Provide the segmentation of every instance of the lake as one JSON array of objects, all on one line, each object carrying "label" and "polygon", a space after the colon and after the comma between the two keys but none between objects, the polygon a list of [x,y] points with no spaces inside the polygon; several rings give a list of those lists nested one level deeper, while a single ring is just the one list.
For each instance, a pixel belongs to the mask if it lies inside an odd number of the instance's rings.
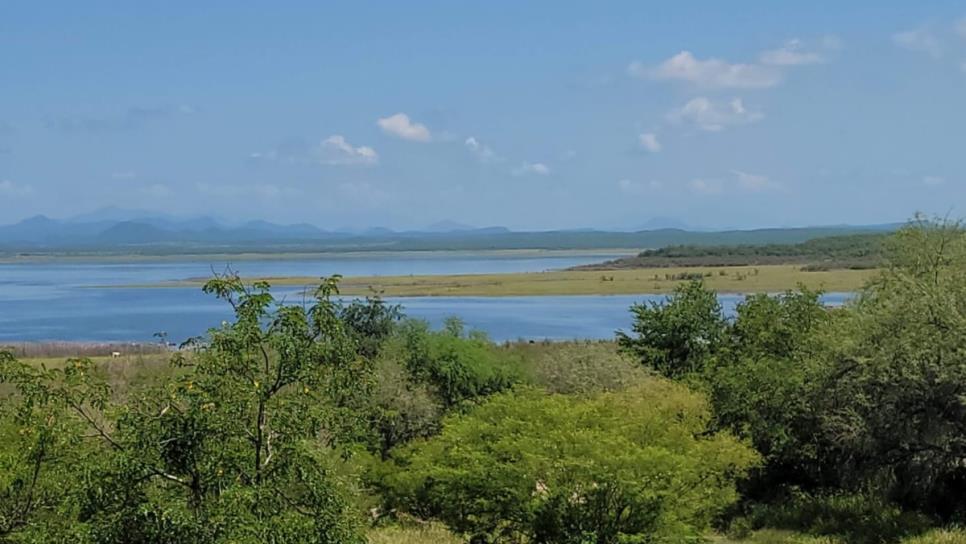
[{"label": "lake", "polygon": [[[154,332],[165,331],[174,343],[199,335],[232,315],[226,304],[202,293],[199,288],[128,288],[119,286],[210,276],[213,268],[222,271],[227,263],[193,259],[167,261],[114,263],[94,262],[52,262],[0,263],[0,342],[56,340],[73,341],[122,341],[151,342]],[[484,331],[497,341],[521,339],[591,339],[612,338],[616,329],[630,327],[629,306],[635,302],[664,299],[664,295],[623,295],[613,296],[479,297],[409,297],[388,299],[402,305],[406,314],[439,326],[447,316],[462,317],[468,327]],[[473,255],[443,252],[430,254],[330,255],[313,259],[243,260],[231,265],[244,276],[390,275],[531,272],[565,268],[615,258],[621,254],[551,252],[510,254],[502,253]],[[276,296],[294,302],[302,299],[300,288],[275,289]],[[721,295],[722,304],[729,314],[743,297],[738,295]],[[824,297],[827,304],[842,304],[850,295],[834,292]]]}]

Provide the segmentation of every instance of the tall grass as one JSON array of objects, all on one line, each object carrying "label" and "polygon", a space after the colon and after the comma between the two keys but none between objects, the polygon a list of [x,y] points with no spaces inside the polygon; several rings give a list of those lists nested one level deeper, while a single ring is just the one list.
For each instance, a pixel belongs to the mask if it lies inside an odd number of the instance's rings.
[{"label": "tall grass", "polygon": [[155,343],[124,343],[92,342],[5,342],[0,344],[0,349],[8,351],[17,357],[22,359],[68,357],[107,357],[116,352],[125,355],[142,355],[167,353],[169,349],[163,345]]},{"label": "tall grass", "polygon": [[377,528],[369,532],[368,538],[369,544],[464,544],[464,540],[456,536],[441,525],[435,523],[394,525]]}]

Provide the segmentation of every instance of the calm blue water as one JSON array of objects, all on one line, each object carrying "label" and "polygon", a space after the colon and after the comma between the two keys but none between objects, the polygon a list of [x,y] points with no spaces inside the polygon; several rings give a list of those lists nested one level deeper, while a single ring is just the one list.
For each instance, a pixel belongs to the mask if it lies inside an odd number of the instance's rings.
[{"label": "calm blue water", "polygon": [[[0,342],[43,340],[94,341],[151,341],[154,332],[166,331],[175,343],[203,333],[231,315],[225,304],[192,288],[143,289],[102,287],[156,282],[211,275],[211,263],[196,261],[158,263],[116,264],[85,263],[0,264]],[[437,326],[448,316],[460,316],[470,328],[484,330],[495,340],[536,339],[612,338],[615,330],[630,326],[629,305],[644,300],[664,300],[662,295],[633,295],[629,296],[475,297],[423,297],[390,299],[402,305],[408,316],[425,319]],[[414,256],[407,255],[388,257],[350,256],[312,260],[243,261],[234,265],[243,275],[272,276],[296,275],[317,276],[339,273],[346,275],[378,275],[480,273],[538,271],[563,268],[602,260],[616,256],[478,257],[436,255]],[[300,289],[279,289],[275,294],[293,303],[301,300]],[[735,295],[722,295],[722,304],[729,313],[742,297]],[[839,293],[825,296],[828,304],[842,304],[850,295]],[[216,263],[216,269],[223,269],[226,263]]]}]

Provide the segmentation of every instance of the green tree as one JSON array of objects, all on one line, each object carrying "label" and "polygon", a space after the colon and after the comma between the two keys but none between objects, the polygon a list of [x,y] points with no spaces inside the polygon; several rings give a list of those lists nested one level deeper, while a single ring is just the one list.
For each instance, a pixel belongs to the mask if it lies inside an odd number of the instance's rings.
[{"label": "green tree", "polygon": [[667,301],[661,303],[635,304],[630,308],[635,320],[632,326],[633,336],[622,331],[617,332],[618,343],[622,349],[638,358],[643,364],[670,378],[679,378],[702,371],[711,356],[721,345],[727,325],[715,293],[698,281],[691,281],[676,288]]},{"label": "green tree", "polygon": [[703,398],[661,378],[624,391],[584,398],[525,391],[497,395],[465,415],[447,417],[442,434],[424,443],[415,443],[394,454],[394,462],[382,468],[381,483],[390,504],[420,516],[438,518],[454,530],[472,536],[474,542],[537,542],[556,543],[679,542],[686,537],[700,537],[716,514],[736,499],[735,480],[757,461],[754,452],[728,435],[706,432],[710,414]]},{"label": "green tree", "polygon": [[462,322],[453,318],[447,321],[445,330],[438,332],[430,331],[424,322],[409,322],[405,331],[406,347],[405,364],[415,381],[428,384],[447,410],[457,408],[465,403],[507,390],[522,379],[521,364],[515,355],[498,349],[485,337],[471,333],[468,337],[464,336]]},{"label": "green tree", "polygon": [[735,319],[728,329],[728,339],[701,376],[699,385],[708,392],[713,409],[715,427],[729,430],[738,436],[750,440],[766,461],[747,488],[756,498],[780,490],[781,484],[811,486],[823,480],[824,468],[816,448],[816,439],[819,428],[819,415],[816,411],[815,396],[821,393],[814,386],[823,377],[824,368],[815,355],[823,350],[833,328],[835,310],[824,308],[818,292],[803,290],[776,295],[750,295],[737,306]]},{"label": "green tree", "polygon": [[387,304],[379,295],[372,295],[363,300],[355,299],[340,308],[340,317],[349,331],[355,339],[360,355],[370,359],[376,356],[382,346],[395,330],[397,325],[403,316],[400,305]]},{"label": "green tree", "polygon": [[959,223],[921,219],[902,229],[887,242],[888,268],[861,293],[847,321],[841,325],[842,337],[829,354],[821,405],[827,440],[837,446],[840,465],[848,483],[858,477],[865,482],[872,482],[906,506],[923,508],[949,516],[966,516],[966,503],[960,490],[966,477],[966,349],[966,234]]},{"label": "green tree", "polygon": [[[336,279],[325,280],[317,291],[313,306],[278,305],[264,282],[247,287],[235,273],[210,279],[203,290],[225,300],[234,310],[235,320],[211,331],[207,342],[177,356],[175,362],[182,367],[175,379],[136,394],[123,407],[111,408],[109,387],[93,373],[90,361],[73,361],[60,371],[37,370],[5,359],[0,377],[17,388],[18,418],[14,422],[44,420],[45,413],[57,414],[49,431],[38,429],[34,432],[63,436],[59,450],[41,458],[40,470],[66,453],[69,441],[89,441],[100,457],[74,468],[85,477],[45,507],[48,513],[69,511],[69,541],[114,543],[127,542],[341,543],[362,542],[346,496],[354,482],[344,475],[339,447],[365,420],[354,404],[367,371],[357,355],[357,343],[340,316]],[[55,540],[42,524],[14,520],[18,539],[28,541],[40,535]],[[7,486],[32,510],[38,510],[20,482]]]}]

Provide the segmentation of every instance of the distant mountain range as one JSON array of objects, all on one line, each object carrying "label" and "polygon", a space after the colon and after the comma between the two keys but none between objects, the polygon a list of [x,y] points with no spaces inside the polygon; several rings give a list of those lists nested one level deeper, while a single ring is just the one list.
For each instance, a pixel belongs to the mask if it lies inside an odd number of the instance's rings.
[{"label": "distant mountain range", "polygon": [[450,221],[437,223],[420,230],[398,231],[385,228],[372,228],[361,232],[344,230],[330,231],[305,223],[285,225],[261,221],[231,224],[210,217],[178,218],[142,212],[109,208],[99,212],[62,220],[36,216],[11,225],[0,226],[0,253],[58,253],[157,254],[232,252],[297,252],[401,250],[567,249],[632,249],[655,248],[675,244],[706,245],[736,243],[794,243],[829,235],[892,230],[899,225],[841,226],[719,231],[692,231],[666,226],[677,224],[668,219],[656,219],[642,224],[654,227],[633,232],[605,231],[590,229],[520,232],[497,226],[480,228]]}]

